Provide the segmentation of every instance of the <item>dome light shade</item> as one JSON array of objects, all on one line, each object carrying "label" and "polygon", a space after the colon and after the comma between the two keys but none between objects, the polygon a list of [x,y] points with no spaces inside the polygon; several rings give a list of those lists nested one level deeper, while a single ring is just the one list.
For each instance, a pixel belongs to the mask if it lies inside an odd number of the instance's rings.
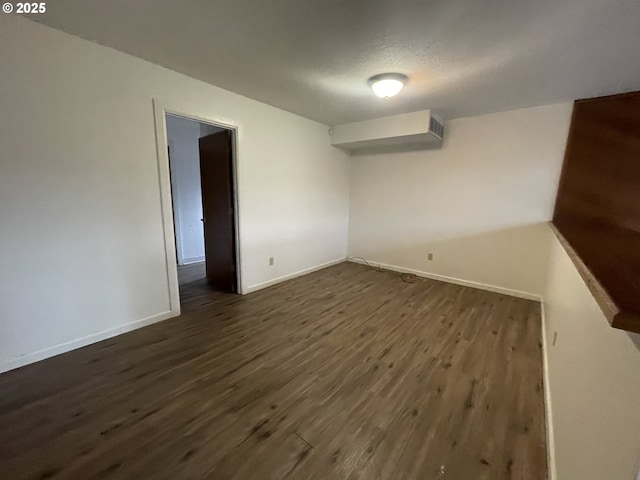
[{"label": "dome light shade", "polygon": [[396,95],[400,92],[408,80],[408,76],[397,73],[384,73],[386,74],[375,75],[368,80],[368,83],[376,96],[387,99]]}]

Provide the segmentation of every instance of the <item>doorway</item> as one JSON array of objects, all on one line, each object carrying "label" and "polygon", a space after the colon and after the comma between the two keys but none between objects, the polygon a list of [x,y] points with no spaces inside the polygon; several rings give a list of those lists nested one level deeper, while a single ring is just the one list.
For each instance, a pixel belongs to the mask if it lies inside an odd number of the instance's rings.
[{"label": "doorway", "polygon": [[177,266],[178,282],[180,291],[188,285],[197,285],[228,293],[239,293],[236,203],[235,158],[235,130],[224,126],[207,123],[180,115],[164,112],[172,209],[173,229],[175,244],[175,262]]}]

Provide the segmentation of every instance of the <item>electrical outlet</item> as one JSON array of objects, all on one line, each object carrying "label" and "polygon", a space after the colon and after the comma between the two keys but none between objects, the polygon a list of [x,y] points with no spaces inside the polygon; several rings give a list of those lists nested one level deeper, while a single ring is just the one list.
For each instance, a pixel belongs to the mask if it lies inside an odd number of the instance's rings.
[{"label": "electrical outlet", "polygon": [[269,257],[269,266],[273,266],[274,264],[274,257]]},{"label": "electrical outlet", "polygon": [[434,260],[433,259],[433,253],[428,253],[427,259],[430,261]]}]

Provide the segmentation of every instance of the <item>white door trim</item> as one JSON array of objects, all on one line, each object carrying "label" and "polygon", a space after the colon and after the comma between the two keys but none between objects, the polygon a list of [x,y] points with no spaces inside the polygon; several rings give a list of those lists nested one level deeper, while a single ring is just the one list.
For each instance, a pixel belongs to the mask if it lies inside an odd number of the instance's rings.
[{"label": "white door trim", "polygon": [[236,122],[227,119],[203,117],[178,106],[171,105],[154,97],[153,102],[155,125],[160,196],[163,226],[167,280],[171,313],[180,314],[180,304],[175,239],[169,159],[167,151],[167,145],[166,114],[169,114],[231,130],[233,134],[233,170],[236,248],[236,279],[240,295],[244,294],[246,289],[242,281],[242,270],[241,255],[242,247],[240,231],[240,223],[238,167],[240,125]]}]

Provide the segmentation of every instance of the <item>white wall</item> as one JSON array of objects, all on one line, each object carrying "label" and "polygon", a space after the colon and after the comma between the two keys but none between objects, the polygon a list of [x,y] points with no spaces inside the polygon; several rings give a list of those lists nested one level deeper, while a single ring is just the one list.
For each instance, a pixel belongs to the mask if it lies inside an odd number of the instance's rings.
[{"label": "white wall", "polygon": [[[436,150],[352,157],[349,241],[349,254],[380,263],[534,295],[541,295],[545,284],[547,247],[545,222],[551,218],[570,120],[571,104],[558,104],[449,121],[445,125],[445,141],[442,150]],[[433,262],[426,259],[429,252],[434,254]]]},{"label": "white wall", "polygon": [[204,235],[202,221],[202,208],[199,155],[199,139],[203,125],[197,122],[174,116],[168,114],[166,118],[167,137],[170,150],[171,184],[177,256],[180,265],[204,260]]},{"label": "white wall", "polygon": [[200,132],[199,136],[200,138],[220,131],[224,129],[215,126],[206,124],[200,123]]},{"label": "white wall", "polygon": [[[546,343],[549,376],[547,386],[550,392],[557,476],[557,480],[635,480],[640,466],[640,336],[611,328],[570,259],[555,236],[548,230],[550,248],[548,282],[544,295]],[[556,346],[552,345],[554,334],[558,332]]]},{"label": "white wall", "polygon": [[[202,118],[238,124],[238,165],[241,271],[243,289],[250,290],[283,276],[345,257],[348,216],[348,158],[329,146],[327,127],[135,58],[13,15],[0,16],[0,257],[0,370],[4,370],[170,316],[152,98],[160,99],[166,106]],[[275,266],[268,267],[268,256],[275,257]]]}]

